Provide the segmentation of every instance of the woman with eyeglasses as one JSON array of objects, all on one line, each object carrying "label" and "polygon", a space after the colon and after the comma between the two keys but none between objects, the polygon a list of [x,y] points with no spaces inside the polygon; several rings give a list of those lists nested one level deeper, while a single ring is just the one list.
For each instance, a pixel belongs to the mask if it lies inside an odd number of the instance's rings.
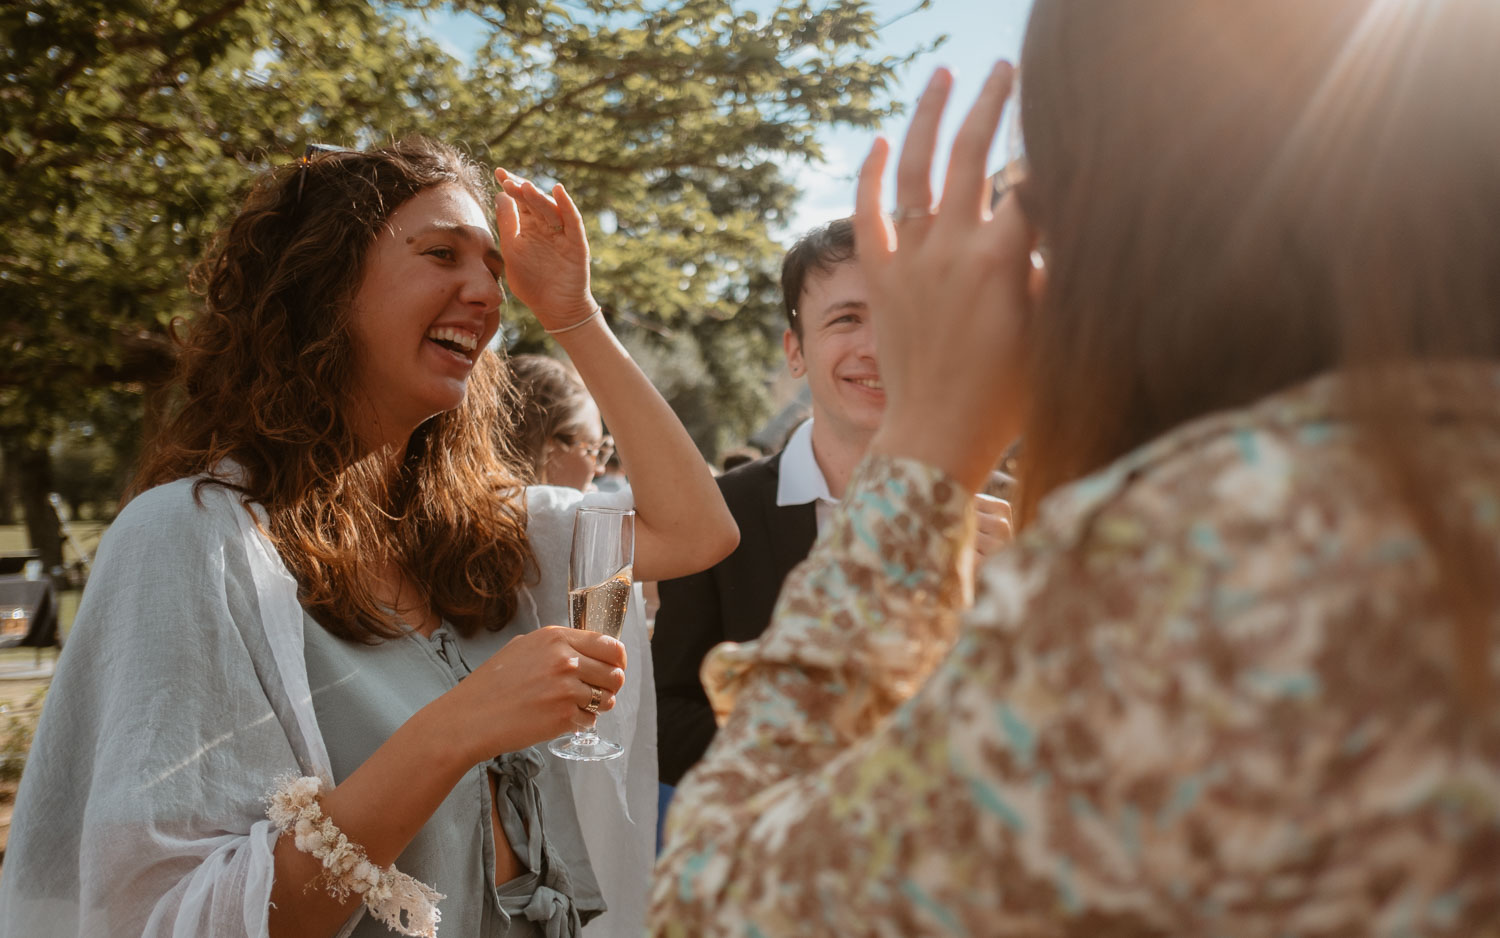
[{"label": "woman with eyeglasses", "polygon": [[[997,65],[957,134],[939,196],[930,187],[933,153],[951,77],[939,71],[916,108],[896,169],[894,218],[880,204],[889,146],[877,141],[859,179],[856,240],[875,309],[887,410],[834,521],[784,587],[775,620],[756,644],[719,647],[704,663],[705,687],[727,719],[706,756],[678,787],[654,890],[653,933],[664,936],[774,935],[1205,936],[1300,938],[1492,935],[1500,924],[1500,526],[1500,7],[1493,0],[1036,0],[1021,57],[1020,113],[1030,172],[992,212],[984,171],[1014,72]],[[960,613],[972,494],[1016,437],[1023,436],[1019,537],[983,567],[973,608]]]},{"label": "woman with eyeglasses", "polygon": [[198,272],[205,305],[185,330],[175,409],[146,451],[128,503],[107,533],[51,691],[19,793],[0,892],[0,935],[430,936],[434,934],[526,936],[639,934],[653,844],[654,754],[644,753],[621,778],[594,764],[570,769],[539,746],[609,711],[632,668],[619,640],[564,627],[567,544],[581,491],[530,488],[514,466],[504,367],[491,349],[507,284],[568,352],[620,440],[635,482],[636,570],[645,576],[677,576],[733,549],[735,528],[687,433],[611,333],[591,293],[584,221],[560,184],[548,192],[498,169],[493,196],[484,173],[450,147],[416,138],[371,151],[322,151],[262,175]]},{"label": "woman with eyeglasses", "polygon": [[[576,492],[585,492],[582,504],[611,508],[634,508],[634,493],[628,488],[603,493],[593,486],[614,452],[613,438],[605,435],[599,408],[575,370],[561,361],[543,354],[512,355],[505,361],[514,394],[515,428],[512,434],[518,454],[531,471],[535,484],[527,496],[534,503],[577,500]],[[644,877],[649,873],[652,858],[639,856],[641,824],[656,813],[656,804],[644,804],[657,777],[655,679],[649,641],[645,591],[655,586],[636,580],[620,635],[631,665],[613,708],[597,717],[598,730],[603,737],[624,744],[625,755],[593,770],[573,773],[575,801],[584,830],[599,843],[628,843],[635,852],[633,867],[607,870],[611,876]],[[644,893],[637,893],[628,915],[619,916],[639,931],[644,918]],[[628,817],[612,807],[623,798],[632,808]],[[560,554],[554,561],[560,565],[567,559]]]},{"label": "woman with eyeglasses", "polygon": [[536,481],[544,484],[562,486],[586,491],[597,476],[601,475],[614,451],[613,438],[605,435],[598,407],[582,382],[563,362],[545,355],[523,354],[510,357],[507,363],[517,399],[516,443],[522,457],[530,464]]}]

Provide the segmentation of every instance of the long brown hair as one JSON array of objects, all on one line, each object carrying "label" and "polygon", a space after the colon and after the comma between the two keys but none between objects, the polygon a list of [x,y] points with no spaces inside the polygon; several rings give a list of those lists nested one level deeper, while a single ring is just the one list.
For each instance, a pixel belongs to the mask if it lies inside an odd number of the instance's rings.
[{"label": "long brown hair", "polygon": [[459,185],[486,204],[484,174],[451,147],[416,137],[377,150],[332,152],[270,171],[257,180],[234,221],[218,238],[193,277],[205,306],[180,333],[176,410],[148,446],[130,494],[179,478],[220,473],[206,484],[227,485],[268,512],[268,535],[299,584],[299,598],[316,620],[335,635],[372,643],[400,632],[370,588],[384,564],[397,564],[439,613],[464,632],[504,626],[517,609],[517,592],[532,559],[525,535],[523,491],[507,442],[511,424],[505,371],[491,351],[479,353],[463,404],[422,424],[413,435],[402,463],[394,468],[361,447],[346,417],[355,359],[349,318],[369,247],[390,215],[413,195],[437,185]]},{"label": "long brown hair", "polygon": [[1040,498],[1191,418],[1245,404],[1324,372],[1341,371],[1362,442],[1434,552],[1441,590],[1454,612],[1461,683],[1472,695],[1485,685],[1496,595],[1493,545],[1477,552],[1473,532],[1448,500],[1455,482],[1479,473],[1472,454],[1444,445],[1415,418],[1423,374],[1405,364],[1437,360],[1500,360],[1500,130],[1494,117],[1500,65],[1492,47],[1500,22],[1493,0],[1036,0],[1023,52],[1021,119],[1031,168],[1020,201],[1047,244],[1048,288],[1030,324],[1028,372],[1033,393],[1025,431],[1023,520],[1033,516]]}]

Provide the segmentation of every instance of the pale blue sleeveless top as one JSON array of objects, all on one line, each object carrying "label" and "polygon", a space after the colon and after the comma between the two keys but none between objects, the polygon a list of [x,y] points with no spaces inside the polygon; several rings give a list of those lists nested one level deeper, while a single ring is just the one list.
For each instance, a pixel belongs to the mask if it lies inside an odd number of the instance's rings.
[{"label": "pale blue sleeveless top", "polygon": [[[441,892],[439,934],[480,938],[574,938],[604,907],[574,813],[566,771],[556,759],[535,747],[471,768],[396,861],[397,868]],[[337,783],[348,777],[413,714],[452,687],[470,671],[446,622],[427,639],[414,632],[370,646],[330,635],[309,616],[304,616],[304,644],[313,705]],[[495,849],[486,772],[496,775],[501,827],[526,872],[499,887],[494,887]],[[381,923],[366,916],[353,932],[354,938],[388,938],[392,933]],[[408,770],[418,774],[424,767],[414,764]]]}]

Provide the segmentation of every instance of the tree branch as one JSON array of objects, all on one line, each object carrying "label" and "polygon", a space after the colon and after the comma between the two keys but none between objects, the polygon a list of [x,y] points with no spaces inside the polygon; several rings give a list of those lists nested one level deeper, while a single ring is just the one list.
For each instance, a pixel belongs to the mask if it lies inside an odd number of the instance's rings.
[{"label": "tree branch", "polygon": [[621,60],[620,66],[568,91],[560,96],[544,98],[514,116],[497,134],[487,141],[487,146],[496,147],[518,129],[529,117],[549,106],[569,105],[579,96],[589,91],[609,84],[629,75],[671,70],[681,70],[681,66],[659,58]]},{"label": "tree branch", "polygon": [[[204,13],[186,27],[176,32],[171,38],[179,43],[183,37],[207,30],[220,24],[246,5],[247,0],[228,0],[217,9]],[[176,55],[171,57],[156,70],[151,81],[145,82],[132,92],[161,86],[171,76],[174,69],[187,55],[186,50],[180,50]]]},{"label": "tree branch", "polygon": [[882,31],[894,24],[907,17],[915,14],[926,8],[930,5],[929,0],[922,0],[909,9],[896,15],[886,22],[877,25],[877,31]]},{"label": "tree branch", "polygon": [[18,368],[8,360],[0,363],[0,387],[35,387],[39,384],[57,384],[62,382],[90,387],[118,384],[157,384],[170,378],[176,363],[177,354],[175,345],[163,334],[144,331],[119,333],[116,346],[121,352],[118,363],[101,363],[89,368],[80,367],[65,360],[53,359],[43,368]]}]

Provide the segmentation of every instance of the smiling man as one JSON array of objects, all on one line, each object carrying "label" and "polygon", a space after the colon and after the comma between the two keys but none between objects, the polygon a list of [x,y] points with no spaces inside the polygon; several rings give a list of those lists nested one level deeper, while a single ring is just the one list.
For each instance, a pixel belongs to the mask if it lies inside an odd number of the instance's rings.
[{"label": "smiling man", "polygon": [[728,472],[717,481],[741,532],[739,547],[728,557],[703,573],[660,583],[660,605],[652,646],[657,681],[660,773],[663,784],[672,785],[703,755],[716,730],[715,720],[697,674],[704,655],[715,643],[756,639],[767,626],[784,577],[808,554],[818,529],[835,506],[880,423],[885,401],[877,362],[874,331],[864,281],[856,260],[852,224],[845,218],[814,229],[798,241],[784,258],[781,280],[787,323],[783,343],[792,376],[806,377],[812,401],[812,419],[797,427],[783,451]]}]

